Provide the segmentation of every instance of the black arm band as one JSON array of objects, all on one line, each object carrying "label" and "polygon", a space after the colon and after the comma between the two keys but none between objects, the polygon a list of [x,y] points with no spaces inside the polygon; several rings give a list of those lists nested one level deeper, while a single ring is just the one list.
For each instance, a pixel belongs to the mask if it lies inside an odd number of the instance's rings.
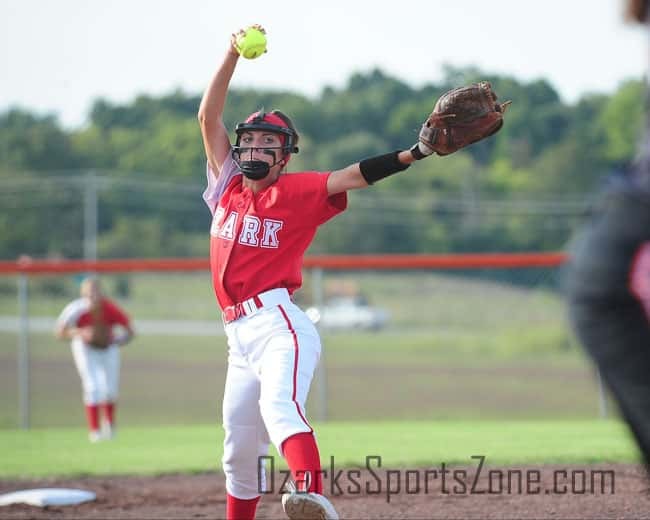
[{"label": "black arm band", "polygon": [[419,160],[420,160],[425,158],[429,156],[423,154],[420,150],[419,146],[419,142],[409,149],[414,159]]},{"label": "black arm band", "polygon": [[411,165],[402,163],[398,159],[399,150],[390,153],[362,160],[359,164],[360,170],[362,175],[368,184],[371,185],[377,181],[406,169]]}]

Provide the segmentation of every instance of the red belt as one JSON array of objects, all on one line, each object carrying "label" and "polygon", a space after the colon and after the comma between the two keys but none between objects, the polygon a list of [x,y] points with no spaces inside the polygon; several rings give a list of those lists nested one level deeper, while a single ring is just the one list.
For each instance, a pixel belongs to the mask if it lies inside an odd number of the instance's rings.
[{"label": "red belt", "polygon": [[255,313],[264,306],[261,300],[257,295],[242,302],[227,307],[223,309],[223,322],[228,323],[234,321],[243,316],[247,316]]}]

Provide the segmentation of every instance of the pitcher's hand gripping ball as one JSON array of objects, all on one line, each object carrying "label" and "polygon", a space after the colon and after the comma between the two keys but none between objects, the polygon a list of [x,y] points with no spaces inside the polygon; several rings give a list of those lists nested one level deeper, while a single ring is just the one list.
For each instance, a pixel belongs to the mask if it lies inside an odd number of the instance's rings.
[{"label": "pitcher's hand gripping ball", "polygon": [[490,136],[497,132],[503,126],[503,116],[511,101],[507,101],[501,104],[496,103],[497,97],[493,91],[489,82],[483,81],[469,86],[452,89],[441,96],[438,100],[433,111],[422,126],[418,140],[441,156],[450,154],[468,145]]},{"label": "pitcher's hand gripping ball", "polygon": [[257,58],[266,52],[266,48],[267,42],[264,30],[255,26],[252,26],[236,35],[235,46],[240,55],[247,59],[253,59]]}]

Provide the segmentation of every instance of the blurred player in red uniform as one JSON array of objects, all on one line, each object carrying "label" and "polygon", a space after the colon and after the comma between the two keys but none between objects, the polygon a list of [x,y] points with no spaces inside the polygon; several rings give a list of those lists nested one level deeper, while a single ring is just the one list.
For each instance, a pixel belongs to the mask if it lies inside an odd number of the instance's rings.
[{"label": "blurred player in red uniform", "polygon": [[314,172],[282,173],[293,154],[298,152],[298,134],[291,120],[280,111],[254,113],[236,127],[236,144],[232,146],[222,118],[228,87],[239,57],[233,34],[229,49],[204,94],[198,114],[207,157],[207,188],[203,197],[213,215],[210,252],[214,290],[221,309],[228,341],[228,366],[223,405],[223,424],[225,431],[223,466],[227,483],[227,519],[254,518],[257,503],[264,488],[264,472],[258,469],[258,457],[266,455],[271,441],[286,460],[296,482],[297,491],[283,495],[283,507],[289,518],[338,518],[332,505],[322,494],[319,453],[314,432],[305,414],[305,403],[313,374],[319,360],[321,347],[319,335],[308,317],[292,301],[291,295],[302,285],[301,269],[304,252],[310,244],[318,227],[345,209],[347,204],[346,190],[362,188],[405,169],[413,162],[434,152],[419,142],[409,150],[396,151],[364,160],[339,170],[322,173]]},{"label": "blurred player in red uniform", "polygon": [[[56,332],[57,338],[70,340],[75,364],[81,379],[89,431],[89,438],[91,442],[112,438],[114,434],[114,424],[119,382],[120,362],[120,348],[133,338],[134,332],[127,314],[113,302],[103,296],[98,280],[94,278],[87,278],[82,282],[80,290],[81,298],[74,300],[65,307],[57,321]],[[114,335],[113,328],[117,324],[124,330],[118,337]],[[100,411],[104,412],[101,427],[99,417]]]}]

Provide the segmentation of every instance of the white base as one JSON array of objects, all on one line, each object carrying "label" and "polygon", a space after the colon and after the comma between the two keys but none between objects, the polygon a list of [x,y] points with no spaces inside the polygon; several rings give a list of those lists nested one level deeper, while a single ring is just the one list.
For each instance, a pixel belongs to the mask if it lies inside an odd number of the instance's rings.
[{"label": "white base", "polygon": [[40,489],[23,490],[0,495],[0,506],[23,503],[30,505],[42,507],[52,505],[73,505],[95,500],[97,495],[93,492],[75,489],[55,488],[44,488]]}]

